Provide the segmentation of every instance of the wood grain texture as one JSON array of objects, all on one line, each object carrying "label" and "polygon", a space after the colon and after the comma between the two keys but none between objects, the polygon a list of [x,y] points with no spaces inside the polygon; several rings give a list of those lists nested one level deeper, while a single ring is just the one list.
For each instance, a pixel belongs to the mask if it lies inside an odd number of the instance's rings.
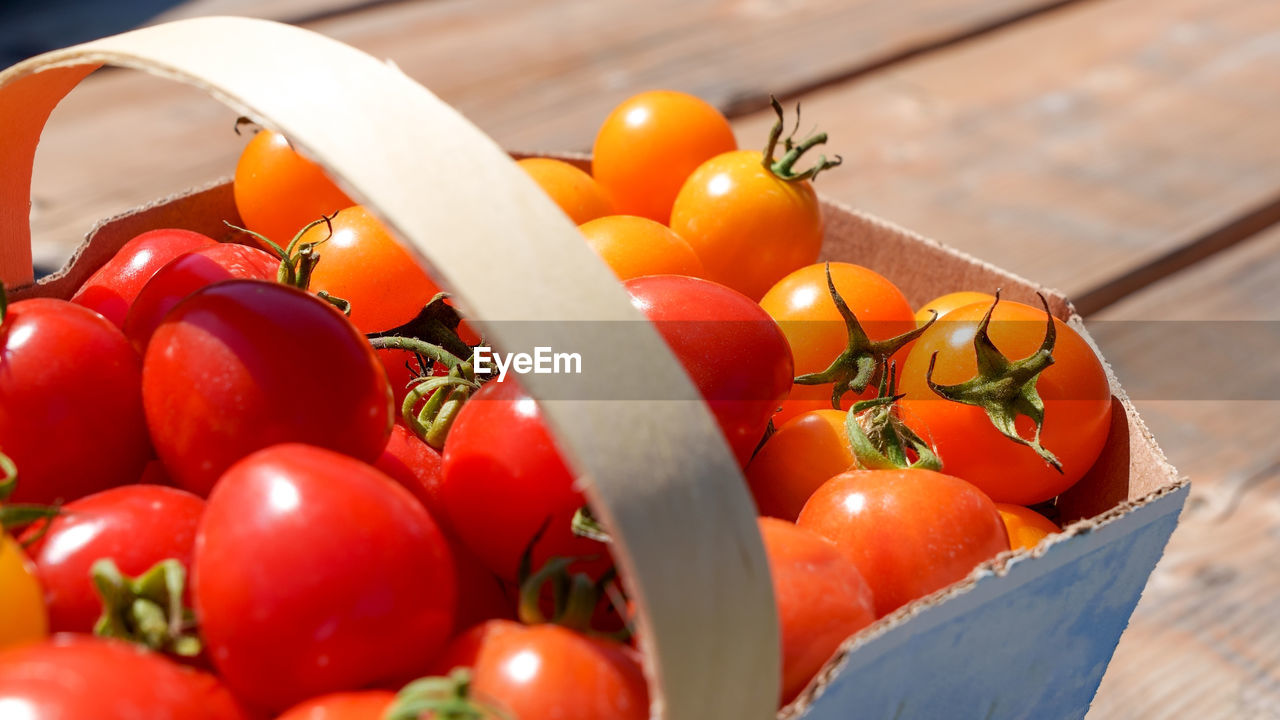
[{"label": "wood grain texture", "polygon": [[[831,150],[845,154],[846,165],[819,179],[820,190],[1082,299],[1132,270],[1196,242],[1248,212],[1275,205],[1280,194],[1280,3],[1245,0],[1107,0],[1073,5],[852,82],[830,87],[805,97],[805,116],[832,133]],[[736,123],[743,142],[763,136],[772,118],[766,112]]]}]

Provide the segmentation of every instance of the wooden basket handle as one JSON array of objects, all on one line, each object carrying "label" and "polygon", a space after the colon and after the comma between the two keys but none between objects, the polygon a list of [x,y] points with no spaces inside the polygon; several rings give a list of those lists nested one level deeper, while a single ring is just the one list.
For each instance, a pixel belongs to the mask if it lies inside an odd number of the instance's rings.
[{"label": "wooden basket handle", "polygon": [[[556,348],[592,348],[591,357],[636,389],[664,388],[658,399],[565,399],[554,376],[526,374],[521,382],[539,401],[565,455],[584,479],[589,497],[615,538],[613,551],[637,605],[655,716],[675,720],[774,718],[779,684],[779,636],[769,574],[749,495],[733,457],[691,381],[655,331],[633,307],[620,285],[584,242],[574,226],[494,142],[435,96],[392,66],[336,41],[296,27],[246,18],[199,18],[146,28],[34,57],[0,74],[0,280],[17,285],[31,280],[29,213],[31,170],[38,138],[54,106],[89,73],[103,64],[131,68],[194,85],[261,125],[283,132],[301,152],[323,165],[351,196],[366,204],[456,298],[496,346],[520,345],[520,321],[548,321],[538,327],[540,344]],[[635,327],[620,333],[609,328],[624,320]]]}]

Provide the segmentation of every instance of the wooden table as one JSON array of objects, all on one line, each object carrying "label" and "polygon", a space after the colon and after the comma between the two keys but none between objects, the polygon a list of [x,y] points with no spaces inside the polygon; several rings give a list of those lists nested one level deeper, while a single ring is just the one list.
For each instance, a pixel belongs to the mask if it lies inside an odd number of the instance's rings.
[{"label": "wooden table", "polygon": [[[1280,3],[1269,0],[649,0],[643,3],[596,0],[434,0],[422,2],[192,0],[155,19],[204,14],[249,14],[296,22],[390,59],[457,107],[509,148],[585,150],[606,110],[635,90],[659,86],[690,91],[717,103],[731,116],[744,146],[758,143],[772,117],[764,108],[769,93],[804,102],[806,118],[822,124],[846,165],[820,178],[819,190],[1067,292],[1094,324],[1123,382],[1150,389],[1138,406],[1176,465],[1195,480],[1188,509],[1103,682],[1090,718],[1280,718],[1280,458],[1280,385],[1216,392],[1222,380],[1201,372],[1222,365],[1221,355],[1182,331],[1216,329],[1225,320],[1280,321],[1280,228],[1268,226],[1280,219]],[[124,71],[92,76],[56,113],[38,157],[34,213],[38,261],[55,266],[97,218],[231,172],[241,144],[228,110],[185,89]],[[1243,352],[1235,360],[1275,368],[1275,357]],[[1242,328],[1275,334],[1273,323],[1259,322],[1219,336],[1237,339]]]}]

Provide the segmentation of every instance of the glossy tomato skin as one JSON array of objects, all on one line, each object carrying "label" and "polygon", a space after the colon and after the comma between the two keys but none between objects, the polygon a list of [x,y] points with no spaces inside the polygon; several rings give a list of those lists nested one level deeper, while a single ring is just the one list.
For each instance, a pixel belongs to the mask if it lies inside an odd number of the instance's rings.
[{"label": "glossy tomato skin", "polygon": [[636,650],[615,641],[590,637],[554,624],[528,626],[500,619],[479,625],[453,640],[437,666],[440,675],[460,666],[472,669],[472,697],[480,703],[500,709],[521,720],[645,720],[650,716],[647,689]]},{"label": "glossy tomato skin", "polygon": [[257,232],[283,247],[307,224],[355,204],[328,177],[320,166],[297,153],[282,134],[263,129],[253,137],[242,152],[235,171],[233,190],[236,207],[247,229]]},{"label": "glossy tomato skin", "polygon": [[0,533],[0,593],[0,652],[7,648],[39,641],[48,635],[48,618],[35,566],[15,540],[6,534]]},{"label": "glossy tomato skin", "polygon": [[[1109,435],[1112,405],[1110,388],[1101,361],[1080,335],[1056,318],[1057,337],[1053,363],[1039,377],[1035,386],[1044,404],[1044,424],[1039,441],[1064,464],[1060,474],[1029,447],[1015,443],[998,432],[981,408],[943,400],[929,388],[925,378],[932,355],[938,353],[934,382],[945,385],[962,382],[976,375],[976,362],[973,340],[978,322],[991,305],[979,304],[956,309],[917,340],[902,368],[899,388],[906,396],[901,405],[903,416],[916,432],[932,440],[947,472],[976,484],[995,501],[1029,506],[1057,496],[1077,482],[1095,462]],[[988,332],[993,344],[1012,361],[1027,357],[1039,348],[1046,329],[1044,309],[1002,300],[995,308]],[[1029,418],[1019,416],[1016,427],[1023,438],[1033,437],[1035,429]]]},{"label": "glossy tomato skin", "polygon": [[383,720],[384,715],[395,700],[395,693],[382,690],[367,690],[363,691],[328,694],[302,702],[279,716],[276,720]]},{"label": "glossy tomato skin", "polygon": [[[102,603],[90,577],[91,566],[99,559],[111,558],[125,576],[138,576],[162,560],[178,559],[189,571],[196,529],[204,509],[203,499],[182,490],[154,485],[128,485],[99,492],[67,504],[40,539],[28,548],[42,586],[52,631],[90,633],[102,610]],[[33,527],[24,535],[24,539],[34,539],[39,528]]]},{"label": "glossy tomato skin", "polygon": [[1043,538],[1061,531],[1057,524],[1035,511],[1025,507],[1004,503],[998,503],[997,508],[1005,525],[1009,536],[1012,549],[1017,550],[1034,548]]},{"label": "glossy tomato skin", "polygon": [[84,282],[70,300],[95,311],[107,318],[118,328],[123,328],[127,313],[138,294],[156,271],[181,254],[216,246],[215,240],[203,234],[183,229],[159,229],[142,233],[125,243],[117,253]]},{"label": "glossy tomato skin", "polygon": [[807,412],[790,420],[777,429],[750,461],[746,469],[746,475],[759,514],[794,522],[812,493],[830,478],[853,467],[855,460],[845,428],[845,412],[830,409]]},{"label": "glossy tomato skin", "polygon": [[283,442],[307,442],[371,462],[383,452],[391,428],[391,392],[383,370],[365,339],[329,304],[302,291],[269,282],[234,279],[199,290],[174,308],[155,332],[143,362],[143,398],[151,434],[161,459],[180,486],[203,497],[226,467],[256,450]]},{"label": "glossy tomato skin", "polygon": [[770,417],[788,395],[793,375],[791,352],[779,326],[751,299],[723,285],[696,278],[669,275],[637,278],[624,283],[634,305],[652,321],[705,399],[740,464],[745,466],[764,434]]},{"label": "glossy tomato skin", "polygon": [[210,657],[230,688],[248,703],[278,711],[318,694],[359,688],[388,679],[417,675],[444,644],[452,626],[457,599],[453,562],[441,533],[427,511],[405,489],[370,466],[334,452],[305,445],[289,444],[270,447],[243,459],[226,472],[213,491],[197,535],[193,576],[195,608]]},{"label": "glossy tomato skin", "polygon": [[100,489],[137,481],[152,454],[142,410],[139,358],[118,328],[96,312],[63,300],[36,298],[12,303],[0,328],[0,449],[14,461],[21,477],[11,501],[49,504],[76,499]]},{"label": "glossy tomato skin", "polygon": [[953,310],[972,304],[981,304],[988,306],[995,300],[994,296],[988,293],[972,291],[958,291],[942,295],[924,304],[917,310],[915,317],[917,328],[925,325],[936,315],[939,320]]},{"label": "glossy tomato skin", "polygon": [[248,720],[247,714],[215,676],[183,667],[158,654],[118,641],[76,634],[61,634],[41,643],[0,652],[0,708],[17,708],[16,717],[44,720],[136,720],[140,718],[172,720]]},{"label": "glossy tomato skin", "polygon": [[613,213],[613,202],[602,186],[587,173],[563,161],[550,158],[526,158],[518,161],[518,165],[529,174],[574,224],[581,224]]},{"label": "glossy tomato skin", "polygon": [[615,212],[648,218],[665,224],[670,219],[672,204],[686,179],[703,161],[737,148],[732,128],[721,113],[703,100],[684,93],[660,90],[643,92],[628,99],[614,109],[599,129],[593,147],[592,175],[614,199]]},{"label": "glossy tomato skin", "polygon": [[782,704],[790,703],[801,692],[847,638],[876,619],[872,592],[855,565],[830,541],[790,522],[772,518],[760,518],[758,522],[770,568],[782,635]]},{"label": "glossy tomato skin", "polygon": [[443,460],[440,452],[424,442],[403,426],[397,425],[392,428],[385,450],[373,464],[378,469],[410,491],[438,522],[444,528],[444,509],[439,497],[443,480]]},{"label": "glossy tomato skin", "polygon": [[175,258],[156,272],[138,294],[125,319],[124,332],[139,354],[143,354],[151,336],[169,311],[183,299],[197,290],[222,281],[233,279],[274,280],[281,260],[262,250],[232,243],[225,243],[187,253]]},{"label": "glossy tomato skin", "polygon": [[639,216],[610,215],[582,224],[579,228],[589,244],[622,281],[647,275],[670,274],[699,277],[704,274],[701,262],[688,244],[663,224]]},{"label": "glossy tomato skin", "polygon": [[[778,323],[788,340],[793,353],[796,375],[822,372],[846,349],[848,342],[847,328],[830,294],[826,279],[827,263],[806,266],[787,275],[770,288],[761,300],[761,305]],[[850,263],[831,262],[830,267],[832,282],[871,340],[885,340],[915,329],[912,309],[902,292],[890,281],[872,270]],[[831,407],[831,385],[800,385],[796,384],[774,420],[776,426],[804,412]],[[876,387],[870,387],[860,394],[846,393],[840,407],[847,410],[856,400],[875,397]],[[900,368],[910,347],[895,353],[894,358]]]},{"label": "glossy tomato skin", "polygon": [[854,470],[835,476],[816,491],[801,512],[797,524],[834,542],[855,564],[871,588],[879,617],[909,602],[966,577],[977,565],[1010,548],[1003,522],[991,500],[977,488],[961,479],[929,470],[913,469],[909,470]]}]

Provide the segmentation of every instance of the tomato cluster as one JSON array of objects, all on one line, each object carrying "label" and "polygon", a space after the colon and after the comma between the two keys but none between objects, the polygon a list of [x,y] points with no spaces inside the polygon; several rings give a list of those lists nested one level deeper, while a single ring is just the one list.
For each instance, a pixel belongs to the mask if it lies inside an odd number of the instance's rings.
[{"label": "tomato cluster", "polygon": [[[646,718],[649,701],[624,583],[611,559],[608,528],[600,525],[534,401],[515,378],[493,379],[471,361],[477,337],[424,270],[379,222],[277,134],[263,129],[247,144],[233,182],[241,227],[222,242],[189,230],[161,229],[138,235],[92,275],[70,299],[0,300],[0,625],[0,706],[29,709],[32,717],[323,718],[358,720],[395,717]],[[1039,308],[964,289],[916,307],[890,279],[855,263],[818,262],[825,227],[812,180],[840,160],[806,159],[827,136],[783,137],[783,111],[761,150],[740,150],[726,118],[698,98],[665,90],[633,96],[604,120],[589,171],[559,159],[531,158],[519,164],[575,224],[681,362],[716,420],[754,495],[781,622],[783,703],[793,701],[846,639],[877,619],[957,581],[1003,551],[1032,546],[1059,528],[1039,513],[1088,471],[1108,438],[1112,398],[1101,362],[1074,329]]]}]

